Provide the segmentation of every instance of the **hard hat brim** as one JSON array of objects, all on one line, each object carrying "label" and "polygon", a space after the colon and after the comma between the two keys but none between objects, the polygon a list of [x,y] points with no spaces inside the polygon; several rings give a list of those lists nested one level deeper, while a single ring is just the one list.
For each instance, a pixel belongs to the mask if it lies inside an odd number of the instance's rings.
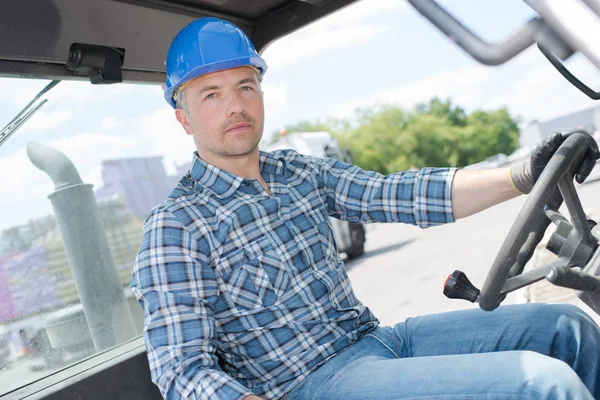
[{"label": "hard hat brim", "polygon": [[169,83],[167,80],[167,87],[164,93],[165,100],[174,108],[176,108],[176,103],[174,97],[175,92],[184,84],[198,77],[206,74],[244,66],[248,66],[258,68],[261,80],[267,69],[266,63],[260,56],[246,56],[199,66],[194,68],[181,78],[179,82],[171,87],[169,87]]}]

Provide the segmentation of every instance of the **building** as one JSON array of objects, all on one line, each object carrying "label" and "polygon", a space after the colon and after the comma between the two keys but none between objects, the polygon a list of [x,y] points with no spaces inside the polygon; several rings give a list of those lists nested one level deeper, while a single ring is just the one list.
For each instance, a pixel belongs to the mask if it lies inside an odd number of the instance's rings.
[{"label": "building", "polygon": [[168,175],[163,164],[163,157],[158,156],[154,157],[146,157],[110,160],[106,160],[101,163],[103,184],[95,193],[98,200],[118,197],[124,201],[135,217],[145,218],[151,208],[163,202],[173,189],[180,177]]},{"label": "building", "polygon": [[531,147],[537,145],[541,140],[549,135],[556,130],[560,130],[578,128],[582,128],[593,134],[597,137],[596,132],[600,126],[600,107],[593,107],[549,120],[541,122],[537,120],[532,121],[521,129],[520,143],[521,147]]}]

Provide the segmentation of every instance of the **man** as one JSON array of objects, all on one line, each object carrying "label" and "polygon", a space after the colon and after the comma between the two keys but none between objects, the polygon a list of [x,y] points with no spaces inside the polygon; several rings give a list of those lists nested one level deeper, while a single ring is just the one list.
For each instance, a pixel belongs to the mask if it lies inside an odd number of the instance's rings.
[{"label": "man", "polygon": [[[192,166],[163,205],[152,210],[145,223],[143,240],[135,263],[132,287],[145,312],[145,338],[153,380],[167,399],[500,399],[589,399],[600,397],[600,331],[593,321],[575,306],[534,304],[502,307],[491,313],[474,310],[412,318],[391,327],[380,327],[374,315],[355,297],[327,221],[328,215],[352,222],[405,222],[425,228],[463,218],[528,191],[566,135],[556,134],[537,147],[530,159],[518,168],[472,171],[445,168],[427,168],[384,176],[336,161],[303,156],[293,151],[260,152],[257,147],[263,132],[264,108],[261,81],[267,67],[240,28],[220,19],[204,18],[190,23],[173,40],[166,59],[167,77],[165,96],[186,133],[193,136],[197,148]],[[600,155],[592,139],[577,178],[582,183]]]}]

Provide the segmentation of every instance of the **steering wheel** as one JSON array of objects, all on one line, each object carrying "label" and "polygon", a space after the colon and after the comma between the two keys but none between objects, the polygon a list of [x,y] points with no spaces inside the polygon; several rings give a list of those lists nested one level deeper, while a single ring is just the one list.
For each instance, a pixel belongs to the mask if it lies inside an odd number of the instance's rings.
[{"label": "steering wheel", "polygon": [[[587,139],[580,129],[566,139],[550,160],[529,195],[501,247],[487,276],[478,298],[480,308],[486,311],[491,311],[497,308],[508,293],[552,275],[569,273],[572,267],[584,268],[594,253],[598,245],[598,241],[592,234],[593,221],[589,221],[584,212],[573,182],[573,178],[588,148]],[[549,241],[547,248],[559,257],[558,261],[522,273],[525,265],[532,256],[536,247],[542,239],[547,228],[551,222],[556,225],[556,229]],[[558,212],[564,198],[570,217],[570,221]],[[568,277],[573,280],[573,275]]]}]

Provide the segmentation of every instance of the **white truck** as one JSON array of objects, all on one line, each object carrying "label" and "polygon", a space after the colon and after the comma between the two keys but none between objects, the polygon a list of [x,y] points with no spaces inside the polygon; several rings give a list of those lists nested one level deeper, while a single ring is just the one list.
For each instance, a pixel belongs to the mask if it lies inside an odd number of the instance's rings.
[{"label": "white truck", "polygon": [[[292,149],[301,154],[309,155],[322,158],[330,158],[335,159],[349,163],[353,163],[349,151],[343,151],[333,136],[327,132],[294,132],[282,134],[281,138],[270,144],[261,146],[261,150],[270,151],[284,149]],[[362,224],[356,224],[350,223],[333,218],[328,218],[337,243],[339,253],[346,253],[348,260],[361,256],[364,252],[364,244],[366,240],[365,230]]]}]

